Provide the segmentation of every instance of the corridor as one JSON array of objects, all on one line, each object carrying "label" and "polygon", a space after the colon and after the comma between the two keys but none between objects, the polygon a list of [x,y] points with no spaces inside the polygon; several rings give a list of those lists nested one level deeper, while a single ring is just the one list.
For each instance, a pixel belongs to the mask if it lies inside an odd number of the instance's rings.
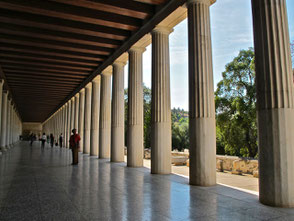
[{"label": "corridor", "polygon": [[294,209],[271,208],[260,204],[257,196],[252,195],[218,185],[214,187],[197,187],[188,185],[188,179],[175,175],[151,175],[148,168],[129,168],[123,163],[111,163],[107,160],[101,160],[81,154],[79,166],[71,166],[71,151],[67,149],[47,146],[42,150],[38,141],[31,148],[28,142],[21,142],[0,157],[0,205],[1,211],[0,220],[116,220],[157,220],[161,221],[168,220],[294,220]]}]

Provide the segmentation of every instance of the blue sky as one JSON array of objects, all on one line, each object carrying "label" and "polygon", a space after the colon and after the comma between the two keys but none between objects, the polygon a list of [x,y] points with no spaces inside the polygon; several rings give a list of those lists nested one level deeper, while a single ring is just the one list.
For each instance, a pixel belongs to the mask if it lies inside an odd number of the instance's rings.
[{"label": "blue sky", "polygon": [[[252,14],[251,9],[251,0],[219,0],[210,8],[211,18],[212,44],[213,52],[213,60],[214,82],[215,90],[217,84],[221,79],[221,74],[224,70],[226,64],[230,62],[238,53],[242,49],[246,49],[253,46]],[[187,25],[187,21],[185,20],[174,28],[174,32],[170,34],[170,38],[171,90],[171,107],[179,107],[188,110],[188,48]],[[149,46],[143,56],[143,80],[146,86],[151,87],[151,46]],[[290,37],[293,42],[294,39],[294,0],[286,0],[287,4]],[[125,74],[125,87],[127,87],[127,67],[126,65]]]}]

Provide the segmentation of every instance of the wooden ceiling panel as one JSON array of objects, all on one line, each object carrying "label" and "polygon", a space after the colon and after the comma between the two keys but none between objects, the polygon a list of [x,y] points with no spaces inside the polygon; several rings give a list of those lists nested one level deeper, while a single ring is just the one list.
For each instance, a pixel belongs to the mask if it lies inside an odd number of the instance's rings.
[{"label": "wooden ceiling panel", "polygon": [[23,121],[42,122],[47,118],[98,74],[115,59],[123,53],[127,51],[129,47],[150,31],[157,24],[179,6],[183,5],[186,0],[143,0],[139,1],[129,0],[120,1],[116,0],[15,0],[0,0],[0,74],[5,80],[5,88],[9,89]]}]

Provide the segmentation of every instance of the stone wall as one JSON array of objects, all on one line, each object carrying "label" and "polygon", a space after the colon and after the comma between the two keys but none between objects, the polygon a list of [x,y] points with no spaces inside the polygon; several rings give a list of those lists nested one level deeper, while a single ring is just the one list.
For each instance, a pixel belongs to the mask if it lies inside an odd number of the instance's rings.
[{"label": "stone wall", "polygon": [[[237,174],[241,175],[242,173],[255,175],[253,176],[258,177],[258,160],[254,159],[238,158],[240,157],[231,156],[217,155],[216,157],[217,167],[216,169],[221,172],[224,171],[229,171],[233,173],[233,174]],[[189,166],[189,152],[190,151],[186,150],[184,152],[172,151],[172,163],[175,165],[185,165]],[[150,159],[151,157],[151,153],[150,149],[145,149],[144,154],[144,158],[146,159]]]},{"label": "stone wall", "polygon": [[33,134],[40,135],[42,132],[42,125],[41,123],[29,122],[24,122],[22,125],[22,134],[25,138],[26,137],[31,133],[35,133]]}]

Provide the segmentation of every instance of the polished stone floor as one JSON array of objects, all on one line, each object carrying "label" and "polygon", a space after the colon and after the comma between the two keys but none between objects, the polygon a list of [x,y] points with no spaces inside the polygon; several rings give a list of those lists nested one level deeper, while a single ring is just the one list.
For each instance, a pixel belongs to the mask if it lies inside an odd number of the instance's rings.
[{"label": "polished stone floor", "polygon": [[189,186],[186,178],[175,175],[151,175],[148,168],[127,168],[124,163],[111,163],[107,160],[101,160],[80,154],[80,165],[71,167],[71,153],[68,149],[52,148],[47,147],[42,150],[37,142],[31,148],[27,142],[21,142],[0,157],[0,220],[71,220],[132,220],[136,221],[145,220],[159,221],[170,220],[277,220],[294,220],[294,209],[273,208],[262,205],[258,202],[257,196],[219,185],[209,188]]}]

